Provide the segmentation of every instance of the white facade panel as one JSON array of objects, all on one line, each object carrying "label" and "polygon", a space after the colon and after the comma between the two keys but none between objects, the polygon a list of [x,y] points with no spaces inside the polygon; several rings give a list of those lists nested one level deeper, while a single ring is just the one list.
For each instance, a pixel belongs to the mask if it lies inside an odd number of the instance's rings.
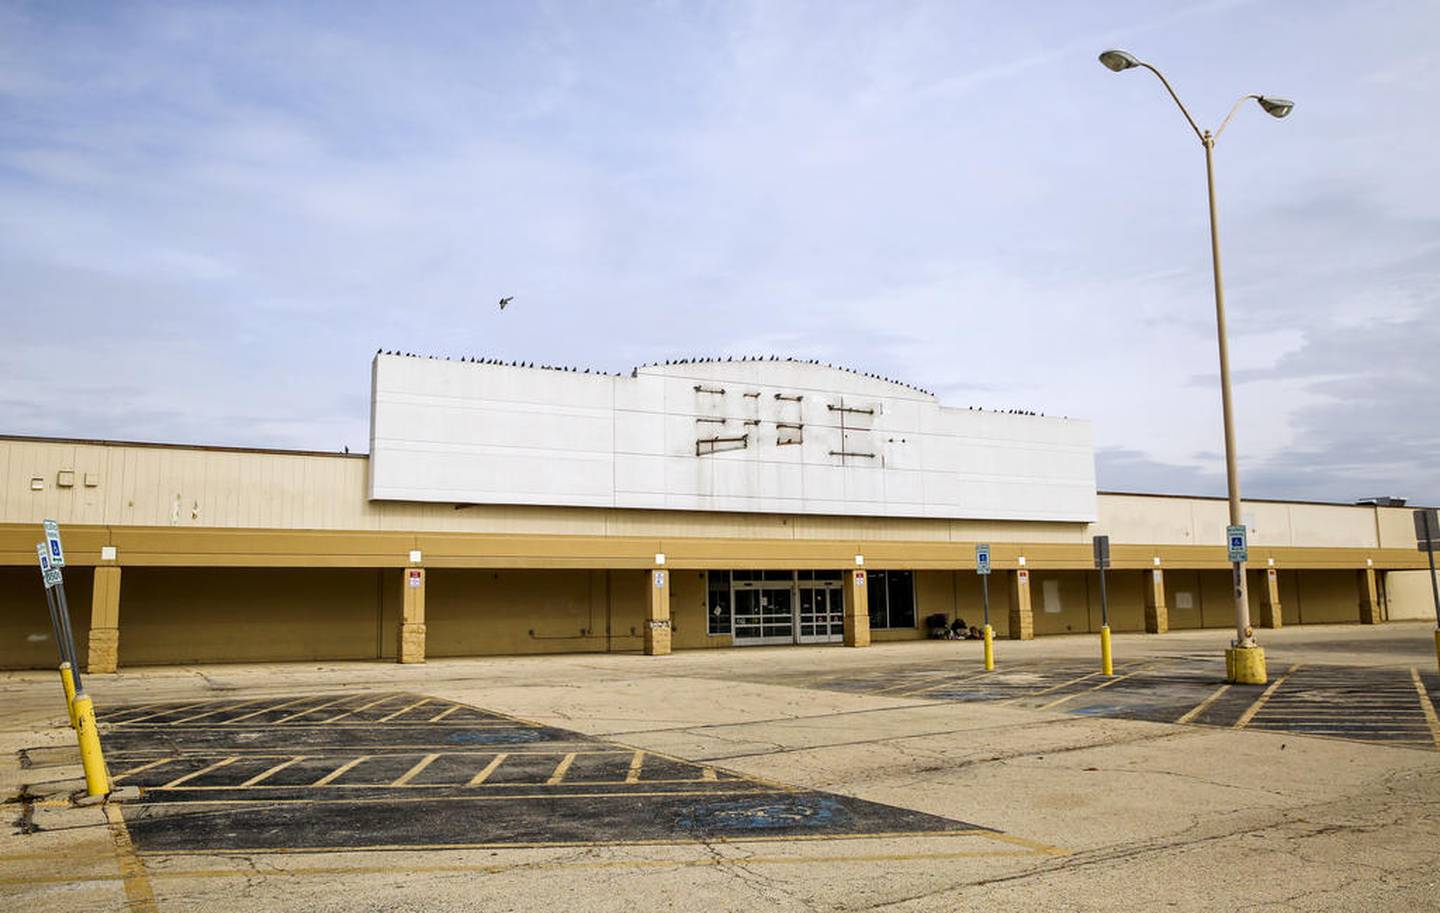
[{"label": "white facade panel", "polygon": [[595,506],[939,518],[1092,521],[1096,512],[1093,448],[1088,422],[942,407],[932,395],[898,383],[813,363],[781,360],[715,361],[645,367],[623,376],[383,355],[373,365],[370,497],[374,500]]}]

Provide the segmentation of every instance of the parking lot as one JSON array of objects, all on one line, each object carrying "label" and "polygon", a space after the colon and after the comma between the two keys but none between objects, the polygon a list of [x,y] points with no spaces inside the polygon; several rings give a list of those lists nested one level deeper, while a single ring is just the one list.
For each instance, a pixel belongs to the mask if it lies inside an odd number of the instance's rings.
[{"label": "parking lot", "polygon": [[[92,679],[111,775],[139,794],[101,809],[71,806],[76,757],[50,677],[27,673],[3,677],[5,776],[14,822],[0,846],[0,908],[22,910],[532,909],[623,910],[646,908],[899,910],[1025,908],[1111,910],[1120,891],[1141,909],[1435,909],[1434,847],[1440,839],[1440,689],[1426,625],[1269,631],[1270,686],[1225,686],[1218,631],[1117,639],[1116,675],[1098,676],[1092,637],[999,644],[1000,668],[984,674],[974,642],[716,651],[667,657],[587,656],[454,660],[413,667],[358,663],[145,670]],[[1257,878],[1237,881],[1232,873],[1241,861]]]}]

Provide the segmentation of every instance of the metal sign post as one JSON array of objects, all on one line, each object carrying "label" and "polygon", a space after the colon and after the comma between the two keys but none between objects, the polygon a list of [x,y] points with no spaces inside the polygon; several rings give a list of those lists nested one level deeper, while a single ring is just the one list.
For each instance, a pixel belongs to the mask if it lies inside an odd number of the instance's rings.
[{"label": "metal sign post", "polygon": [[1108,620],[1108,604],[1105,569],[1110,565],[1110,544],[1108,535],[1093,536],[1094,563],[1098,573],[1102,623],[1100,632],[1101,644],[1102,674],[1108,676],[1113,675],[1113,664],[1110,631]]},{"label": "metal sign post", "polygon": [[984,667],[986,671],[994,671],[993,630],[990,623],[989,606],[988,578],[991,572],[990,549],[989,544],[976,544],[976,571],[980,578],[982,585],[983,613]]},{"label": "metal sign post", "polygon": [[1434,637],[1437,656],[1437,665],[1440,665],[1440,585],[1436,576],[1435,552],[1440,546],[1440,511],[1434,508],[1415,510],[1413,514],[1418,549],[1427,553],[1437,625]]},{"label": "metal sign post", "polygon": [[60,662],[67,662],[73,664],[73,658],[69,655],[68,646],[62,633],[58,607],[53,590],[60,577],[60,572],[51,565],[48,548],[45,543],[37,543],[36,548],[44,587],[44,591]]},{"label": "metal sign post", "polygon": [[44,520],[43,524],[45,539],[44,547],[52,567],[46,577],[48,587],[53,587],[57,607],[58,629],[57,636],[62,639],[65,661],[69,661],[76,691],[80,692],[83,688],[62,573],[65,562],[58,524],[52,520]]},{"label": "metal sign post", "polygon": [[60,611],[52,589],[60,582],[61,576],[60,571],[51,565],[50,550],[46,543],[41,542],[36,545],[45,596],[52,626],[52,630],[60,662],[59,667],[63,693],[66,701],[67,712],[72,728],[76,725],[73,702],[75,692],[74,677],[74,660],[59,617]]}]

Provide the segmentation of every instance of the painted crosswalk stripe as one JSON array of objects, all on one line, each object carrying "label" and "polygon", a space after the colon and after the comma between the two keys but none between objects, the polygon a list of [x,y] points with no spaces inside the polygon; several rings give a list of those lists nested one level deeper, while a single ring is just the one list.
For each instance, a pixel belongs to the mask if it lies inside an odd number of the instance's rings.
[{"label": "painted crosswalk stripe", "polygon": [[463,708],[463,705],[456,704],[441,712],[435,716],[431,718],[427,721],[432,723],[441,721],[450,715]]}]

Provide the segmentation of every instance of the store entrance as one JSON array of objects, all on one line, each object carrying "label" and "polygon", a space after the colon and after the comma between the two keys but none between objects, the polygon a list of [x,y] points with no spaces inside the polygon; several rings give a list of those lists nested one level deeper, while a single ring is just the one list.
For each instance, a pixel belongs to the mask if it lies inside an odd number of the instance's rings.
[{"label": "store entrance", "polygon": [[733,642],[736,646],[839,642],[843,639],[843,585],[841,572],[813,571],[789,572],[737,572],[732,573],[729,587],[730,604],[733,608]]},{"label": "store entrance", "polygon": [[815,643],[838,642],[843,640],[843,591],[839,582],[799,582],[797,641],[801,643]]}]

